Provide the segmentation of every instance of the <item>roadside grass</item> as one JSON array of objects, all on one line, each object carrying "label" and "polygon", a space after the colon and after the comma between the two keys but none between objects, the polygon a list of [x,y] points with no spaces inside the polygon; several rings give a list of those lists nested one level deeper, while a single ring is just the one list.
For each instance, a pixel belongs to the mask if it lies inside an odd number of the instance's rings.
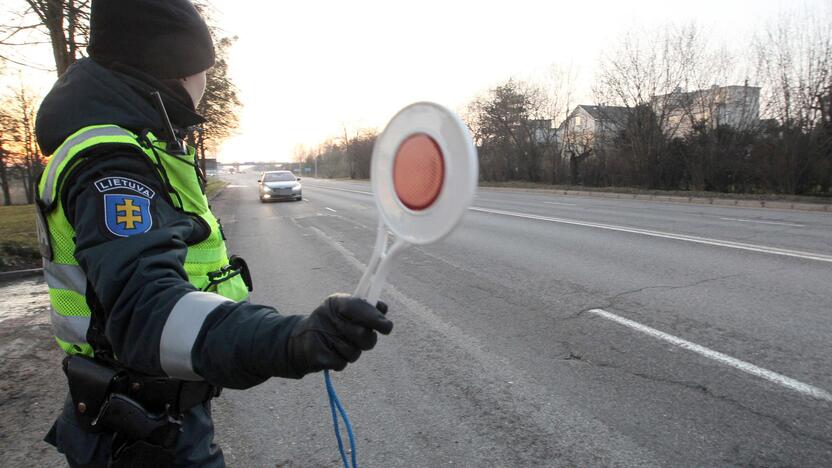
[{"label": "roadside grass", "polygon": [[205,189],[206,196],[210,199],[221,191],[225,187],[229,184],[228,182],[216,177],[208,177]]},{"label": "roadside grass", "polygon": [[736,200],[748,200],[783,201],[799,203],[806,203],[827,204],[832,203],[832,194],[825,196],[804,196],[767,193],[733,193],[698,191],[673,190],[652,190],[629,187],[599,187],[560,185],[522,181],[491,182],[480,181],[478,186],[483,187],[512,188],[563,191],[574,191],[639,195],[671,196],[686,197],[727,199]]},{"label": "roadside grass", "polygon": [[0,271],[33,268],[38,267],[40,258],[36,230],[34,205],[15,205],[11,206],[0,206]]},{"label": "roadside grass", "polygon": [[[0,271],[20,270],[40,267],[40,255],[36,232],[35,207],[31,205],[0,206]],[[214,177],[210,177],[206,185],[206,195],[210,198],[214,196],[229,183]]]},{"label": "roadside grass", "polygon": [[[34,205],[13,205],[11,206],[0,206],[0,244],[14,243],[27,247],[38,249],[35,224],[35,210]],[[228,182],[215,177],[209,177],[206,186],[206,194],[210,197],[216,194],[223,188],[228,185]]]}]

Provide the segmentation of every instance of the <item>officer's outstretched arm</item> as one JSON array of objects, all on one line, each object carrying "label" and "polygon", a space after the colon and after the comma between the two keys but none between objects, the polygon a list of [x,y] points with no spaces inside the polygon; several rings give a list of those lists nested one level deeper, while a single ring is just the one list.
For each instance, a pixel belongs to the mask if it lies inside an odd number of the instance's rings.
[{"label": "officer's outstretched arm", "polygon": [[321,369],[340,369],[376,344],[376,331],[387,334],[393,326],[384,316],[386,306],[373,307],[361,300],[345,296],[332,296],[309,316],[283,316],[271,307],[233,302],[215,294],[196,291],[183,268],[188,244],[205,236],[204,227],[190,216],[175,209],[165,196],[166,192],[143,157],[125,148],[96,156],[93,162],[73,171],[62,193],[68,219],[76,231],[76,256],[87,277],[95,298],[108,313],[105,334],[118,359],[129,367],[145,373],[194,380],[203,379],[213,384],[231,388],[248,388],[272,376],[296,378]]},{"label": "officer's outstretched arm", "polygon": [[[210,382],[225,382],[224,387],[244,388],[260,382],[256,379],[272,376],[290,378],[300,378],[307,374],[326,369],[343,370],[348,363],[355,362],[363,351],[372,349],[377,341],[377,333],[390,334],[394,324],[386,318],[387,306],[380,301],[375,307],[360,299],[344,294],[333,294],[308,316],[282,316],[270,308],[260,308],[267,313],[241,313],[241,308],[258,308],[253,305],[226,304],[218,307],[207,320],[192,352],[192,357],[196,371]],[[238,343],[249,347],[231,347],[228,343]]]}]

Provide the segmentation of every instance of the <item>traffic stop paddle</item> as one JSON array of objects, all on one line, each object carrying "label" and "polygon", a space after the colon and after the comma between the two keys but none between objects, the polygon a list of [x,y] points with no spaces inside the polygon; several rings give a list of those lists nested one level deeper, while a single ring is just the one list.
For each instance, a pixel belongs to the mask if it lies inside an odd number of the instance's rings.
[{"label": "traffic stop paddle", "polygon": [[[438,241],[452,232],[473,200],[478,183],[478,159],[468,129],[458,116],[440,105],[429,102],[418,102],[405,107],[393,117],[375,143],[371,164],[371,183],[376,206],[380,215],[373,254],[354,294],[372,304],[377,302],[394,258],[410,245],[425,245]],[[347,414],[336,394],[328,370],[324,374],[338,447],[345,468],[350,468],[339,429],[338,413],[343,419],[349,438],[352,468],[357,468],[354,434]],[[393,235],[392,245],[387,249],[389,233]]]}]

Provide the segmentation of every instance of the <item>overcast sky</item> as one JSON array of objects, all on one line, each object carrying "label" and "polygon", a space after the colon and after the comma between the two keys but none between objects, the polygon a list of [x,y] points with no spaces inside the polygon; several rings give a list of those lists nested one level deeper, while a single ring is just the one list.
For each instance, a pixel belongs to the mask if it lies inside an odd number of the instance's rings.
[{"label": "overcast sky", "polygon": [[542,76],[554,64],[577,73],[576,91],[581,100],[592,102],[591,83],[599,55],[626,30],[675,22],[682,24],[695,21],[713,36],[714,43],[724,43],[733,48],[745,47],[754,31],[786,10],[826,8],[830,1],[736,0],[702,0],[694,1],[644,0],[539,1],[425,0],[418,2],[375,1],[323,2],[259,2],[256,14],[236,0],[215,0],[223,26],[240,37],[232,53],[232,75],[242,91],[244,106],[240,134],[226,144],[221,157],[225,160],[271,159],[287,160],[296,144],[313,145],[326,137],[368,126],[382,129],[388,119],[402,106],[417,100],[433,100],[458,111],[476,94],[510,77],[531,78]]},{"label": "overcast sky", "polygon": [[[554,65],[572,70],[577,77],[575,88],[580,101],[592,104],[591,84],[599,54],[613,46],[623,31],[672,23],[683,24],[695,22],[707,31],[715,44],[725,44],[742,54],[753,32],[786,11],[829,9],[830,0],[704,0],[676,2],[669,0],[536,0],[516,0],[496,2],[481,0],[426,0],[410,2],[362,0],[340,1],[266,1],[214,0],[218,22],[227,34],[240,37],[231,52],[231,75],[241,91],[243,106],[240,133],[225,144],[220,156],[223,161],[264,160],[288,161],[296,144],[315,145],[328,136],[343,135],[345,127],[350,134],[361,128],[381,128],[400,107],[417,100],[432,100],[458,111],[477,94],[511,77],[533,79],[541,77]],[[28,73],[34,86],[44,95],[53,78],[47,74]]]}]

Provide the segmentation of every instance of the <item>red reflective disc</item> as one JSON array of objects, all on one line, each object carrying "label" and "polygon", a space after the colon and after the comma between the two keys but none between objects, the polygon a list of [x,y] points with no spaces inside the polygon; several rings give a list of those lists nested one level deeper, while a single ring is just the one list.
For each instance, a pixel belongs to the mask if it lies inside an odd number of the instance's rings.
[{"label": "red reflective disc", "polygon": [[423,210],[431,206],[438,197],[441,190],[444,178],[444,161],[438,144],[429,136],[421,133],[412,135],[403,141],[396,153],[393,171],[394,188],[398,197],[407,208],[417,211]]}]

